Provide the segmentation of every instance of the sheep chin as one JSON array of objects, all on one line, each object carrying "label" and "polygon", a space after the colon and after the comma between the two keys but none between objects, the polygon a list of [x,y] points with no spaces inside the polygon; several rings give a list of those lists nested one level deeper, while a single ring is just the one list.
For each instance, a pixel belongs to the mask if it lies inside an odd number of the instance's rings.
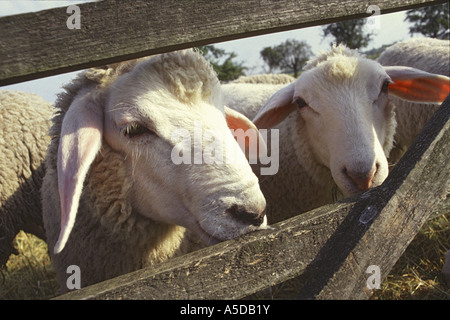
[{"label": "sheep chin", "polygon": [[[205,244],[209,246],[217,244],[221,242],[233,239],[234,237],[224,237],[217,234],[212,235],[212,234],[208,232],[197,222],[194,228],[190,228]],[[245,228],[242,228],[240,234],[236,235],[236,237],[252,232],[260,230],[271,230],[274,228],[268,225],[267,216],[264,216],[264,219],[261,225],[257,226],[253,226],[251,225]]]},{"label": "sheep chin", "polygon": [[200,239],[202,241],[207,245],[209,246],[217,244],[227,239],[222,240],[212,235],[204,230],[198,222],[197,222],[195,227],[193,229],[194,232]]}]

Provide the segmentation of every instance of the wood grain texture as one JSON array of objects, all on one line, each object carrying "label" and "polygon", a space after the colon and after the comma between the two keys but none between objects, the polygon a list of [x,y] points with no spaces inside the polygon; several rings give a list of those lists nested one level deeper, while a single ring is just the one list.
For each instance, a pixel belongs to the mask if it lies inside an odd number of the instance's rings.
[{"label": "wood grain texture", "polygon": [[[67,29],[66,22],[71,15],[66,12],[66,7],[19,15],[0,18],[0,86],[124,60],[185,48],[269,33],[323,24],[346,19],[366,17],[371,15],[365,12],[370,3],[365,1],[347,0],[332,1],[318,0],[313,1],[301,0],[228,0],[224,1],[196,0],[134,1],[112,0],[105,0],[100,2],[88,3],[79,5],[81,13],[81,29]],[[444,1],[410,0],[380,0],[376,2],[383,14],[415,7],[439,3]]]},{"label": "wood grain texture", "polygon": [[450,95],[430,121],[418,138],[382,185],[358,196],[305,213],[274,225],[273,229],[255,232],[163,263],[60,296],[58,299],[239,299],[295,277],[300,288],[297,299],[368,299],[372,293],[365,282],[369,276],[366,272],[368,266],[375,265],[380,267],[382,279],[386,276],[421,227],[436,208],[449,211],[450,173],[449,149],[450,139]]}]

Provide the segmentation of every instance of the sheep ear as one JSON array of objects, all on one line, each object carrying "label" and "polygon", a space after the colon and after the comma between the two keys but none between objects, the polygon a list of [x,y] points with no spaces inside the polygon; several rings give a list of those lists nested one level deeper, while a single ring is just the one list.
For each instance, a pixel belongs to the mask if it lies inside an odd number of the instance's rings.
[{"label": "sheep ear", "polygon": [[[242,150],[245,154],[248,159],[258,159],[258,152],[263,155],[267,154],[267,149],[266,144],[258,129],[256,127],[247,117],[237,111],[236,111],[225,106],[225,115],[228,127],[232,130],[234,135]],[[257,145],[252,147],[250,144],[252,141],[256,141]],[[238,136],[242,133],[242,137]],[[246,135],[249,139],[245,139]],[[243,129],[241,131],[237,129]]]},{"label": "sheep ear", "polygon": [[269,129],[275,126],[285,119],[291,112],[295,110],[296,105],[293,101],[295,86],[295,82],[294,82],[274,93],[258,112],[253,121],[258,129]]},{"label": "sheep ear", "polygon": [[103,112],[101,107],[95,103],[91,93],[87,90],[79,93],[75,98],[67,112],[63,120],[60,138],[57,163],[58,181],[61,209],[61,228],[58,240],[53,251],[57,253],[62,251],[67,241],[74,224],[84,181],[89,169],[97,154],[101,146],[102,141],[103,123]]},{"label": "sheep ear", "polygon": [[407,67],[401,67],[394,66],[390,67],[384,67],[385,70],[394,82],[389,84],[389,93],[402,99],[415,102],[442,103],[450,92],[450,78],[440,75],[429,73],[418,69]]}]

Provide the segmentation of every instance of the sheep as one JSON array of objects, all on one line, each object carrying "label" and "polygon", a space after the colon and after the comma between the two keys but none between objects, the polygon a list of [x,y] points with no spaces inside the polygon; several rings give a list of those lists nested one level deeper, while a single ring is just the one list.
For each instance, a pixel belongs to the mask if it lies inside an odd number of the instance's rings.
[{"label": "sheep", "polygon": [[[428,38],[412,38],[394,45],[385,50],[377,60],[381,65],[388,66],[407,66],[416,68],[427,72],[444,75],[450,78],[450,41]],[[395,107],[397,126],[394,138],[394,147],[389,157],[389,162],[396,163],[415,139],[437,109],[440,104],[431,104],[415,103],[403,100],[393,96],[390,101]]]},{"label": "sheep", "polygon": [[232,83],[222,84],[222,89],[225,99],[225,105],[232,109],[237,110],[249,119],[253,119],[257,113],[269,98],[278,91],[287,86],[284,84],[256,83],[247,83],[243,82],[241,83]]},{"label": "sheep", "polygon": [[5,265],[11,253],[17,253],[12,244],[13,239],[20,230],[31,233],[45,240],[41,211],[40,188],[44,174],[44,168],[43,164],[47,148],[50,141],[48,130],[53,112],[52,105],[37,95],[23,92],[0,90],[0,161],[1,165],[0,176],[0,268]]},{"label": "sheep", "polygon": [[[222,89],[227,100],[227,103],[232,106],[241,105],[245,105],[245,108],[239,108],[240,112],[249,118],[253,118],[265,102],[269,99],[272,94],[281,89],[287,84],[294,82],[295,78],[289,75],[283,74],[258,74],[260,75],[242,76],[229,83],[222,85]],[[238,101],[232,101],[235,97]]]},{"label": "sheep", "polygon": [[[273,175],[259,175],[261,189],[266,198],[268,222],[271,224],[312,209],[333,202],[338,199],[360,193],[381,184],[388,175],[388,163],[386,158],[392,147],[396,124],[393,106],[388,103],[388,87],[390,95],[401,95],[405,98],[421,101],[441,101],[433,97],[444,91],[448,92],[448,78],[427,73],[413,68],[395,67],[383,68],[377,62],[365,58],[356,51],[340,45],[320,54],[308,63],[305,70],[295,82],[284,87],[255,85],[253,90],[246,92],[223,86],[226,105],[241,112],[251,119],[259,129],[279,129],[279,171]],[[417,94],[402,91],[408,86],[400,79],[409,79],[417,88]],[[267,148],[271,148],[272,138],[267,136]],[[261,165],[260,163],[252,166],[257,174]],[[430,84],[432,90],[421,95]],[[264,96],[272,96],[263,104]],[[262,106],[255,115],[258,105]]]},{"label": "sheep", "polygon": [[239,77],[239,78],[232,81],[231,83],[252,83],[273,84],[289,84],[295,81],[296,79],[290,75],[286,74],[256,74],[258,75],[243,76]]},{"label": "sheep", "polygon": [[[236,112],[224,107],[219,81],[211,66],[196,50],[183,50],[85,71],[65,87],[65,91],[59,95],[55,106],[61,111],[53,120],[51,131],[52,138],[46,158],[46,170],[42,190],[44,224],[51,257],[62,292],[66,292],[67,268],[73,264],[79,267],[82,287],[161,262],[199,248],[233,238],[252,231],[266,228],[265,200],[259,187],[258,180],[229,128],[257,131],[252,122]],[[193,153],[194,161],[200,150],[204,157],[209,144],[198,149],[195,141],[196,123],[211,133],[219,143],[221,138],[226,146],[224,151],[233,156],[231,161],[196,164],[175,163],[174,157]],[[186,132],[189,138],[194,135],[194,142],[186,138]]]}]

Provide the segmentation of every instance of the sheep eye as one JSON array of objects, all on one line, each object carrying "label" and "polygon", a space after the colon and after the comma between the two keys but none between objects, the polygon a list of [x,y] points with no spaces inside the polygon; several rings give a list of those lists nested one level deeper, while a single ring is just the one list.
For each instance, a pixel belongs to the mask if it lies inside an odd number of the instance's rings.
[{"label": "sheep eye", "polygon": [[303,108],[303,107],[307,106],[307,104],[303,99],[299,97],[300,98],[298,98],[295,100],[295,104],[296,102],[299,108]]},{"label": "sheep eye", "polygon": [[389,83],[391,83],[393,82],[389,80],[385,80],[382,85],[381,89],[381,93],[388,93],[388,89]]},{"label": "sheep eye", "polygon": [[125,136],[131,139],[146,134],[151,133],[151,131],[145,127],[137,123],[132,123],[126,127],[123,132]]}]

